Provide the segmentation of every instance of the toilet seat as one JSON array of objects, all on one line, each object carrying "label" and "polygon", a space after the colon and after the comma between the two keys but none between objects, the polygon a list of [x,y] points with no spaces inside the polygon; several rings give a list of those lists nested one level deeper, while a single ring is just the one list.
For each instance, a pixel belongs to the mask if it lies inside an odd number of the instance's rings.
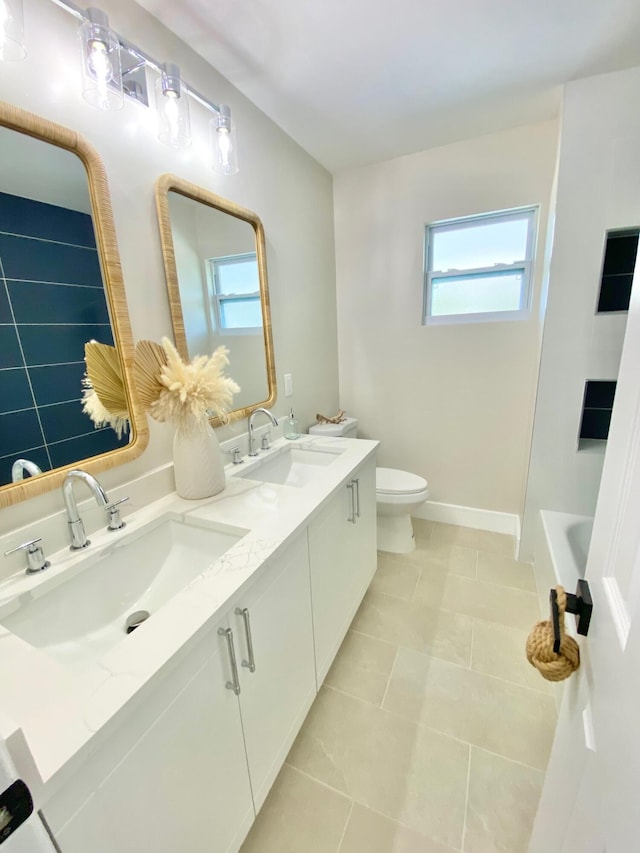
[{"label": "toilet seat", "polygon": [[391,497],[396,496],[416,496],[428,491],[428,484],[426,480],[418,475],[407,472],[399,469],[385,468],[376,468],[376,492],[378,495]]}]

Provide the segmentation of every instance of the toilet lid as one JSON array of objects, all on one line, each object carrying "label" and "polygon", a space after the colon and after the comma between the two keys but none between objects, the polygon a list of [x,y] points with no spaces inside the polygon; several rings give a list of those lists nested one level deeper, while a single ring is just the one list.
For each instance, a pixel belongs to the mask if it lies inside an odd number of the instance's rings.
[{"label": "toilet lid", "polygon": [[376,468],[376,492],[389,494],[396,493],[410,494],[422,492],[428,488],[427,481],[419,476],[399,469],[383,468]]}]

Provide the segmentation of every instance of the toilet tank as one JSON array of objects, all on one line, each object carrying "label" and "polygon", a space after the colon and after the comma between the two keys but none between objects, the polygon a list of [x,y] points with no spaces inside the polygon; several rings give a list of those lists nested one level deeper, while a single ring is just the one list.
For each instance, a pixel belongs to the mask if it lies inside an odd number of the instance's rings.
[{"label": "toilet tank", "polygon": [[338,424],[315,424],[308,429],[309,434],[320,436],[325,436],[357,438],[358,419],[351,417],[346,417],[345,420]]}]

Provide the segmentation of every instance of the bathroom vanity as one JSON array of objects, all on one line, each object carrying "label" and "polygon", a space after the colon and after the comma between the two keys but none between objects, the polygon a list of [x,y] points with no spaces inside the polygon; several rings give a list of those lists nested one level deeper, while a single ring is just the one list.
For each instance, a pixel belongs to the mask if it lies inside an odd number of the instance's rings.
[{"label": "bathroom vanity", "polygon": [[[280,769],[374,574],[376,561],[375,441],[303,438],[295,443],[282,439],[255,460],[227,467],[227,488],[219,496],[196,502],[170,495],[129,515],[125,531],[95,534],[86,552],[52,554],[52,567],[38,576],[14,575],[0,586],[0,637],[5,653],[0,660],[5,710],[21,725],[33,762],[21,768],[63,853],[137,853],[141,848],[167,853],[183,850],[222,853],[238,850]],[[125,632],[130,608],[149,610],[151,616],[131,634]]]}]

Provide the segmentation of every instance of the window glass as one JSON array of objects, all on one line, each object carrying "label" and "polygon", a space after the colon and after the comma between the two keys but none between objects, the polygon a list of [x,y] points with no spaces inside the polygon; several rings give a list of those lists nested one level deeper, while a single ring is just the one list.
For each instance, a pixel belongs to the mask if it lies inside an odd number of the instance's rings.
[{"label": "window glass", "polygon": [[488,267],[498,264],[512,264],[526,258],[529,223],[527,216],[520,219],[488,222],[464,225],[453,228],[445,228],[433,231],[432,260],[431,267],[433,271],[461,270]]},{"label": "window glass", "polygon": [[255,255],[238,259],[234,258],[214,260],[214,266],[217,279],[216,287],[218,295],[231,294],[254,293],[259,292],[259,283],[256,256]]},{"label": "window glass", "polygon": [[262,324],[261,307],[259,298],[239,299],[230,298],[221,300],[220,305],[221,323],[223,329],[260,327]]},{"label": "window glass", "polygon": [[506,311],[516,311],[520,309],[520,303],[523,273],[498,273],[479,274],[472,276],[459,276],[443,278],[432,278],[431,316],[438,316]]}]

